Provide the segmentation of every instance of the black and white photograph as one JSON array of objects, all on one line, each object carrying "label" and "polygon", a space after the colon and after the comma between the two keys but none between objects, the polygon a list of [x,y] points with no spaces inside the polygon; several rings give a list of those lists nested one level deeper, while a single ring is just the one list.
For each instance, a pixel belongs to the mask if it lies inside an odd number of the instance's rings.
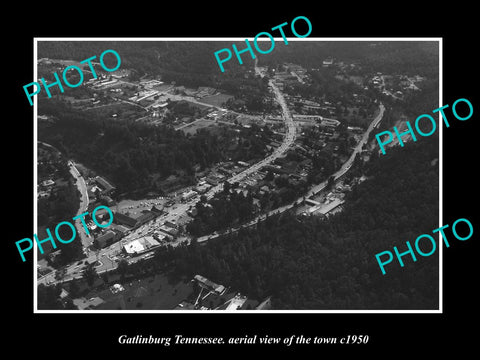
[{"label": "black and white photograph", "polygon": [[475,10],[460,3],[422,9],[421,4],[325,3],[271,3],[249,5],[245,3],[68,4],[31,4],[7,13],[4,29],[2,199],[5,260],[2,291],[6,350],[20,356],[31,348],[35,357],[135,357],[144,356],[164,359],[190,357],[297,356],[342,358],[379,356],[436,357],[450,351],[468,354],[474,348],[476,332],[469,328],[475,317],[478,253],[477,168],[478,106]]}]

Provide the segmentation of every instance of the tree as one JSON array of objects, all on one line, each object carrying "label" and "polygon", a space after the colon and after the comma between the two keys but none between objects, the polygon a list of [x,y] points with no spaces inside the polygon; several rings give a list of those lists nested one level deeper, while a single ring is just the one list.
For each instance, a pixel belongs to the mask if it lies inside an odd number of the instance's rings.
[{"label": "tree", "polygon": [[108,272],[107,271],[103,273],[102,273],[101,277],[105,284],[108,284],[109,280]]},{"label": "tree", "polygon": [[61,292],[61,288],[59,285],[49,286],[45,286],[44,284],[40,284],[37,289],[38,303],[38,309],[64,309],[61,302],[59,296]]},{"label": "tree", "polygon": [[227,181],[224,181],[223,188],[223,192],[226,194],[228,194],[231,188],[231,184]]},{"label": "tree", "polygon": [[270,170],[269,170],[266,175],[265,178],[266,181],[273,181],[274,179],[274,173]]},{"label": "tree", "polygon": [[89,286],[91,286],[94,284],[95,280],[98,276],[95,266],[95,263],[92,263],[87,266],[83,272],[83,277],[86,281]]},{"label": "tree", "polygon": [[77,282],[76,281],[72,281],[71,283],[70,281],[69,292],[71,297],[74,298],[78,297],[80,293],[80,289]]},{"label": "tree", "polygon": [[328,180],[327,187],[327,188],[331,189],[334,185],[335,184],[335,180],[334,176],[330,176]]},{"label": "tree", "polygon": [[67,268],[65,267],[62,268],[55,271],[55,278],[56,280],[60,280],[63,279],[66,274],[67,270]]},{"label": "tree", "polygon": [[117,271],[120,275],[121,276],[121,280],[123,281],[127,272],[129,268],[129,264],[127,260],[123,259],[118,263]]}]

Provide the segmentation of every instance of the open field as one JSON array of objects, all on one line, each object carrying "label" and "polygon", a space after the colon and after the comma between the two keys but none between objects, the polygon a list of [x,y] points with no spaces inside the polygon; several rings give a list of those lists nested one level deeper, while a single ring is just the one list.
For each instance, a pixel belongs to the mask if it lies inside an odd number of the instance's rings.
[{"label": "open field", "polygon": [[152,206],[156,206],[160,209],[166,201],[165,199],[158,199],[136,200],[132,200],[126,199],[121,201],[111,208],[115,209],[113,210],[123,213],[129,212],[130,216],[136,216],[141,214],[143,210],[151,210]]},{"label": "open field", "polygon": [[166,275],[160,274],[137,280],[128,281],[121,285],[126,289],[114,295],[108,288],[96,294],[92,294],[100,297],[105,300],[105,303],[99,306],[98,310],[106,309],[121,310],[119,309],[134,310],[140,310],[145,309],[150,310],[163,309],[168,310],[172,309],[190,295],[193,291],[193,287],[190,281],[181,281],[170,284]]},{"label": "open field", "polygon": [[206,102],[204,103],[210,104],[215,106],[220,107],[224,106],[224,104],[228,99],[233,98],[233,96],[225,94],[218,94],[216,95],[208,96],[201,99],[201,102]]},{"label": "open field", "polygon": [[141,110],[137,106],[127,103],[118,102],[114,103],[108,104],[83,110],[91,113],[95,113],[102,117],[109,117],[113,119],[112,115],[116,114],[117,118],[127,119],[132,120],[137,119],[145,115],[145,111]]},{"label": "open field", "polygon": [[191,135],[195,134],[197,130],[203,128],[213,126],[215,126],[215,122],[213,120],[207,119],[202,118],[197,120],[186,126],[181,129],[185,134],[191,134]]}]

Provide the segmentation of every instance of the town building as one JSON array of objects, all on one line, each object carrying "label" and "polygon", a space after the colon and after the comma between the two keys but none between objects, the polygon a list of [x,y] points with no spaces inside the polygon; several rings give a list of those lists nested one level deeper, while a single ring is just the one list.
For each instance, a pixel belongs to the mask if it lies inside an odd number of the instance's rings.
[{"label": "town building", "polygon": [[327,58],[329,59],[325,59],[322,63],[323,68],[324,67],[328,67],[332,65],[333,63],[333,59],[331,58]]},{"label": "town building", "polygon": [[94,180],[100,187],[102,191],[102,194],[105,195],[111,194],[115,189],[116,188],[107,181],[107,180],[102,177],[98,176],[97,175],[94,179]]},{"label": "town building", "polygon": [[200,287],[201,287],[209,291],[212,291],[219,295],[221,295],[225,292],[226,288],[222,285],[219,285],[204,277],[200,275],[196,275],[195,274],[194,279]]},{"label": "town building", "polygon": [[117,238],[116,234],[113,230],[109,230],[104,233],[100,235],[95,238],[94,243],[95,244],[97,248],[103,248],[108,246],[114,243]]},{"label": "town building", "polygon": [[163,225],[158,228],[161,232],[162,232],[168,235],[168,236],[175,237],[177,236],[179,232],[177,229],[169,227],[170,226]]},{"label": "town building", "polygon": [[120,213],[114,213],[113,219],[114,223],[124,225],[130,228],[135,228],[137,225],[137,219],[131,217],[127,215]]},{"label": "town building", "polygon": [[162,245],[152,236],[145,236],[145,237],[131,241],[123,246],[123,249],[126,254],[133,256],[139,255],[147,251],[150,251]]},{"label": "town building", "polygon": [[136,218],[137,222],[137,226],[140,226],[156,218],[157,215],[153,212],[149,211],[144,211],[140,216]]}]

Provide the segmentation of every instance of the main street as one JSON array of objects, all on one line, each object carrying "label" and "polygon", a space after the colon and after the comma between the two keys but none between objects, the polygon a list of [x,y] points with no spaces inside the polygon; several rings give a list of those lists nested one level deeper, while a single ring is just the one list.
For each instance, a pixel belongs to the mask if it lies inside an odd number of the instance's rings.
[{"label": "main street", "polygon": [[[227,181],[232,184],[240,181],[272,162],[285,153],[288,148],[294,143],[296,135],[296,127],[292,117],[289,111],[284,98],[277,86],[270,79],[269,84],[275,96],[276,100],[280,105],[282,109],[282,116],[285,122],[286,130],[285,136],[281,145],[265,158],[228,179]],[[206,193],[207,199],[212,198],[215,194],[223,189],[223,184],[219,184],[212,188]]]}]

